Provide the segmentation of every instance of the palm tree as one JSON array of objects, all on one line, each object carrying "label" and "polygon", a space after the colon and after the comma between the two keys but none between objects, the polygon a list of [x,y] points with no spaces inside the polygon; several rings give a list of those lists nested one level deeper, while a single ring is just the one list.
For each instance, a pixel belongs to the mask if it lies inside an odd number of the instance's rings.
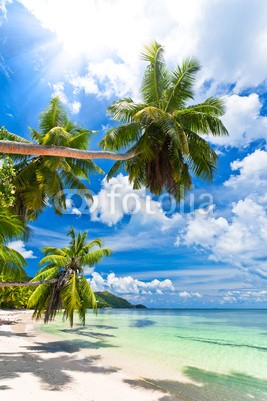
[{"label": "palm tree", "polygon": [[[227,131],[220,119],[224,112],[224,105],[222,99],[211,97],[202,103],[188,106],[188,102],[194,98],[193,87],[196,73],[200,70],[200,63],[194,58],[186,60],[174,70],[169,72],[166,67],[163,57],[163,47],[154,41],[146,47],[141,57],[149,63],[144,75],[141,91],[143,101],[139,103],[127,98],[114,102],[108,109],[113,118],[122,124],[118,127],[112,128],[100,143],[104,151],[88,151],[86,146],[74,145],[72,141],[72,135],[66,135],[70,128],[61,106],[58,113],[59,99],[53,99],[46,113],[41,116],[41,133],[32,130],[32,135],[35,143],[29,142],[18,136],[8,132],[3,127],[0,131],[0,152],[17,155],[39,155],[30,160],[39,160],[34,169],[37,173],[38,179],[44,175],[45,166],[44,159],[52,172],[60,167],[65,172],[71,157],[77,165],[79,159],[87,162],[91,159],[108,159],[117,161],[112,168],[108,177],[113,175],[124,166],[129,174],[130,181],[134,183],[134,188],[139,188],[143,185],[155,194],[159,194],[165,189],[178,200],[192,187],[192,174],[211,181],[216,166],[217,156],[215,152],[201,136],[202,134],[221,135],[228,135]],[[41,185],[47,190],[38,191],[35,197],[35,208],[26,211],[34,219],[45,205],[45,194],[53,198],[55,192],[53,188],[61,186],[57,177],[52,174],[53,187],[50,191],[41,178]],[[24,197],[27,204],[31,203],[31,194],[27,190]],[[121,149],[126,149],[126,153],[114,153]],[[44,169],[39,168],[40,159]],[[64,195],[61,201],[64,208]],[[96,169],[95,165],[90,164],[91,168]],[[43,118],[49,122],[43,124]],[[68,180],[73,181],[68,173]],[[74,132],[80,129],[75,126]],[[83,139],[87,136],[84,132]]]},{"label": "palm tree", "polygon": [[[75,234],[73,227],[67,234],[70,238],[70,242],[69,247],[63,248],[45,247],[43,250],[45,257],[40,261],[39,265],[46,265],[37,274],[32,281],[41,280],[54,280],[53,285],[42,284],[37,287],[29,299],[28,306],[34,309],[33,317],[40,319],[44,312],[44,322],[46,323],[52,320],[60,309],[64,309],[64,317],[69,320],[71,327],[73,326],[74,311],[77,310],[82,323],[85,324],[86,309],[91,308],[96,310],[97,306],[96,300],[93,292],[84,274],[84,268],[99,263],[103,257],[111,255],[111,250],[107,248],[102,248],[102,242],[99,238],[90,242],[86,242],[87,232]],[[98,246],[101,249],[93,249]]]},{"label": "palm tree", "polygon": [[0,207],[0,275],[1,281],[14,280],[22,280],[27,277],[24,268],[27,264],[23,256],[18,252],[7,246],[7,242],[12,239],[20,237],[25,233],[25,228],[22,222],[8,211],[8,209]]},{"label": "palm tree", "polygon": [[155,41],[146,47],[141,57],[149,63],[145,71],[141,88],[142,102],[136,102],[129,98],[116,101],[108,108],[109,112],[121,125],[110,130],[100,143],[104,150],[118,151],[124,149],[135,155],[130,159],[116,162],[109,173],[109,177],[113,175],[124,166],[128,173],[130,181],[134,183],[134,188],[146,187],[154,194],[159,195],[164,189],[179,201],[192,186],[191,172],[197,177],[212,180],[217,158],[216,153],[201,136],[202,134],[227,135],[227,131],[220,119],[224,112],[223,100],[211,97],[198,105],[187,105],[194,98],[193,87],[196,73],[200,70],[200,63],[194,58],[183,61],[182,65],[170,72],[166,68],[163,56],[163,47]]},{"label": "palm tree", "polygon": [[[10,155],[13,161],[16,174],[14,183],[16,188],[16,193],[15,214],[22,216],[27,220],[35,220],[47,205],[48,199],[56,214],[62,214],[62,209],[66,209],[66,189],[73,189],[82,192],[85,196],[90,197],[87,186],[80,179],[84,179],[90,182],[88,175],[95,172],[102,173],[102,170],[98,167],[90,160],[82,160],[70,157],[58,157],[44,156],[40,153],[33,157],[27,155],[19,154],[21,155]],[[46,148],[67,147],[74,150],[84,150],[88,148],[89,143],[92,131],[82,128],[70,121],[63,106],[60,102],[59,98],[55,98],[50,101],[48,108],[40,115],[40,128],[39,132],[31,128],[31,135],[34,142]],[[38,146],[27,140],[11,133],[2,128],[1,133],[1,138],[7,140],[11,143],[20,142],[20,146]]]}]

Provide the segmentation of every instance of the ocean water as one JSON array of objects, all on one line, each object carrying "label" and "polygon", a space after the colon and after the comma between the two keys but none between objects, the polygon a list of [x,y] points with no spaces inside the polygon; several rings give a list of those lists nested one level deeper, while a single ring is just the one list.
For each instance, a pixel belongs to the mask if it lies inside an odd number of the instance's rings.
[{"label": "ocean water", "polygon": [[179,399],[190,401],[267,401],[267,310],[148,310],[106,310],[100,311],[97,317],[88,312],[87,323],[85,327],[78,324],[72,329],[58,319],[51,324],[42,326],[42,330],[59,335],[61,340],[57,344],[69,352],[73,352],[81,348],[88,349],[101,349],[110,356],[114,355],[114,363],[119,360],[128,371],[141,377],[146,381],[128,383],[134,386],[157,386],[167,390]]}]

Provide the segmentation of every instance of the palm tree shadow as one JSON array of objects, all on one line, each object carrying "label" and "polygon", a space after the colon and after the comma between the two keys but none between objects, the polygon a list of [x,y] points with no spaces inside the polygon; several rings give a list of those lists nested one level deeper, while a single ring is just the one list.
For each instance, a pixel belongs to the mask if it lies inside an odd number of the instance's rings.
[{"label": "palm tree shadow", "polygon": [[66,355],[58,357],[53,357],[44,359],[36,353],[30,353],[22,352],[20,353],[9,353],[11,354],[4,353],[0,354],[1,365],[5,369],[0,369],[1,373],[0,379],[10,379],[19,377],[21,373],[31,373],[41,380],[43,386],[46,390],[55,391],[61,390],[64,386],[73,380],[67,372],[85,372],[108,374],[115,373],[117,369],[110,367],[105,367],[98,365],[99,360],[101,359],[100,356],[81,359],[76,359],[75,357]]},{"label": "palm tree shadow", "polygon": [[[110,338],[115,337],[115,335],[102,332],[94,331],[89,331],[82,326],[83,327],[78,327],[74,329],[63,329],[59,331],[69,334],[71,334],[75,333],[75,335],[86,337],[97,338]],[[107,327],[111,328],[108,326],[107,326]]]},{"label": "palm tree shadow", "polygon": [[57,341],[46,343],[37,343],[33,346],[28,346],[27,349],[32,351],[53,353],[60,352],[73,353],[81,351],[83,349],[95,349],[106,348],[117,347],[101,340],[95,341],[90,341],[84,340],[74,339],[72,340],[65,340]]},{"label": "palm tree shadow", "polygon": [[31,337],[35,337],[35,335],[33,335],[26,333],[14,333],[10,331],[5,331],[1,330],[0,333],[0,337],[11,337],[15,335],[19,337],[27,337],[25,338]]},{"label": "palm tree shadow", "polygon": [[[14,379],[18,377],[23,373],[30,373],[37,377],[41,382],[42,386],[45,390],[55,391],[59,391],[67,384],[72,382],[72,378],[70,372],[86,372],[106,374],[111,374],[118,371],[118,368],[101,366],[101,357],[100,355],[81,358],[77,357],[76,353],[83,349],[96,349],[113,346],[104,341],[94,341],[96,342],[77,340],[65,340],[45,343],[36,343],[32,346],[21,347],[23,351],[15,353],[0,353],[0,380],[10,379]],[[0,390],[8,390],[10,387],[4,384],[0,386]],[[15,340],[17,333],[8,332],[9,336],[13,335]],[[63,351],[64,355],[56,354]],[[44,359],[41,353],[46,354]]]},{"label": "palm tree shadow", "polygon": [[169,394],[160,399],[160,401],[188,400],[207,401],[215,400],[226,401],[266,401],[267,397],[267,380],[258,378],[238,372],[233,372],[229,374],[221,374],[200,369],[193,367],[186,367],[183,373],[193,382],[185,382],[169,380],[152,380],[148,378],[141,380],[124,380],[133,387],[140,387],[150,389],[157,389],[164,390]]}]

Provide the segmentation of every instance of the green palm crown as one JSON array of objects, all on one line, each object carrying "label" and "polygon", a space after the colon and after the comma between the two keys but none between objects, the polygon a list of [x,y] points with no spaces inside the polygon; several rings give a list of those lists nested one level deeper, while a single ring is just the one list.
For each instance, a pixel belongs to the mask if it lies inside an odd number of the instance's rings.
[{"label": "green palm crown", "polygon": [[123,166],[128,173],[130,181],[134,184],[134,188],[146,187],[154,194],[159,195],[164,189],[179,201],[192,186],[192,179],[191,174],[208,180],[212,180],[217,158],[216,153],[201,136],[202,134],[227,135],[227,131],[220,119],[224,112],[224,107],[222,99],[211,97],[197,105],[187,105],[194,98],[193,87],[196,73],[200,70],[200,63],[194,58],[184,60],[182,64],[170,72],[166,67],[163,56],[163,47],[155,41],[145,48],[142,57],[148,64],[144,74],[141,90],[142,102],[136,102],[129,98],[116,101],[107,109],[115,120],[122,124],[110,130],[99,144],[105,149],[117,151],[123,148],[136,151],[136,156],[126,161],[119,161],[115,163],[109,173],[108,177],[114,176]]},{"label": "green palm crown", "polygon": [[[35,156],[9,155],[14,163],[16,175],[14,183],[16,188],[16,193],[15,214],[23,217],[27,220],[35,220],[47,205],[48,200],[56,213],[61,215],[66,206],[66,190],[73,189],[90,198],[90,196],[87,186],[81,181],[85,179],[89,182],[89,173],[103,173],[103,171],[90,160],[82,160],[73,158],[69,158],[48,156]],[[63,106],[58,98],[53,98],[45,111],[41,113],[39,132],[31,128],[31,133],[32,139],[35,144],[52,146],[59,146],[84,150],[88,149],[89,144],[93,131],[81,127],[70,121]],[[13,134],[2,128],[1,133],[1,138],[7,140],[25,143],[33,143],[23,138]]]},{"label": "green palm crown", "polygon": [[70,238],[69,247],[61,248],[48,247],[42,248],[45,256],[38,265],[45,265],[31,281],[48,280],[56,279],[53,284],[40,284],[35,290],[29,299],[28,306],[34,309],[33,317],[40,319],[44,312],[44,322],[46,323],[52,320],[58,311],[64,309],[64,317],[69,320],[71,326],[73,326],[74,310],[78,311],[79,317],[82,323],[85,324],[86,309],[91,308],[96,310],[97,306],[96,300],[93,291],[88,282],[84,274],[84,269],[89,266],[93,266],[100,262],[102,258],[111,254],[111,250],[107,248],[102,248],[102,242],[99,238],[90,242],[86,242],[87,232],[75,234],[73,227],[67,234]]}]

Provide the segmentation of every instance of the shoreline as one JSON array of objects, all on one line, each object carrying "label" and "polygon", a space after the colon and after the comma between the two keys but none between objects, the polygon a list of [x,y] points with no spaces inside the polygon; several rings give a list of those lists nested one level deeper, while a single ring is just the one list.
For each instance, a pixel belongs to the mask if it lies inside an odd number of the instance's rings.
[{"label": "shoreline", "polygon": [[180,401],[184,400],[168,393],[155,382],[148,382],[140,377],[130,375],[122,366],[118,366],[118,360],[114,365],[109,363],[107,355],[103,353],[101,348],[88,350],[84,350],[81,346],[70,350],[64,346],[64,340],[59,342],[59,337],[49,333],[42,332],[39,327],[44,323],[32,321],[31,316],[31,311],[0,311],[0,357],[1,361],[0,368],[0,387],[1,401],[7,401],[24,397],[29,401],[46,401],[48,396],[51,401],[58,400],[59,395],[61,401],[71,401],[75,400],[92,401]]}]

